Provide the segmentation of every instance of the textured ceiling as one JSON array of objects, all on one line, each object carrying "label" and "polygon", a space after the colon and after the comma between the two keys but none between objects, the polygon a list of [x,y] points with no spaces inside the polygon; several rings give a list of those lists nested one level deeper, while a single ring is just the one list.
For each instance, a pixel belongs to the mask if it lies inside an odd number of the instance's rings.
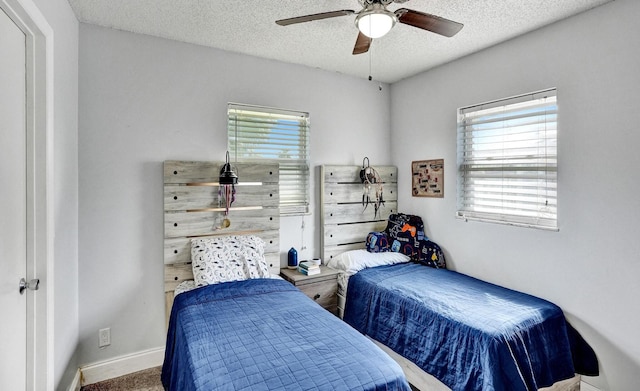
[{"label": "textured ceiling", "polygon": [[275,20],[316,13],[346,9],[358,11],[362,8],[357,0],[281,0],[277,1],[255,0],[68,0],[77,17],[81,22],[207,46],[366,78],[371,74],[374,80],[392,83],[514,37],[611,1],[610,0],[412,0],[387,6],[392,11],[402,7],[436,15],[465,24],[464,28],[451,39],[403,24],[397,24],[386,36],[373,41],[370,52],[354,56],[352,52],[358,32],[354,23],[355,15],[351,15],[287,26],[276,26]]}]

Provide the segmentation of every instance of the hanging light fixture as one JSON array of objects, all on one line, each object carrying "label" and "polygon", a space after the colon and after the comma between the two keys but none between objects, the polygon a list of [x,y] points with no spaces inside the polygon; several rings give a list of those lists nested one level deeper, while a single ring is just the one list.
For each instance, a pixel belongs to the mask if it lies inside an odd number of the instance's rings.
[{"label": "hanging light fixture", "polygon": [[382,37],[388,33],[398,20],[396,14],[387,10],[381,3],[375,2],[357,16],[355,22],[360,32],[370,38],[374,39]]}]

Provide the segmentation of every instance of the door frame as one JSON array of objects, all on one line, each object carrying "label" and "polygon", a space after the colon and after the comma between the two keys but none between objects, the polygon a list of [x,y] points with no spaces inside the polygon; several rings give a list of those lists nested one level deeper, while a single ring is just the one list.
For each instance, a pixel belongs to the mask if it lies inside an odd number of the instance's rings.
[{"label": "door frame", "polygon": [[53,103],[53,30],[32,0],[0,0],[0,7],[26,35],[26,102],[27,216],[27,272],[26,279],[40,278],[40,287],[38,291],[27,293],[27,375],[26,384],[28,390],[54,390],[54,324],[53,263],[54,259],[53,232]]}]

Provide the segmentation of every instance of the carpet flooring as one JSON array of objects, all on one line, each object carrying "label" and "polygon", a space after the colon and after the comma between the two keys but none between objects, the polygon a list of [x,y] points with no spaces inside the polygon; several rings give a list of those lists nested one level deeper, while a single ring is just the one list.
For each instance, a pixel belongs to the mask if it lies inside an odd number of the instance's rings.
[{"label": "carpet flooring", "polygon": [[[161,367],[155,367],[149,369],[112,379],[82,387],[80,391],[163,391],[163,387],[160,379]],[[414,391],[420,391],[412,385],[411,388]]]},{"label": "carpet flooring", "polygon": [[156,367],[123,376],[101,382],[81,387],[81,391],[163,391],[163,388],[160,377],[161,371],[161,367]]}]

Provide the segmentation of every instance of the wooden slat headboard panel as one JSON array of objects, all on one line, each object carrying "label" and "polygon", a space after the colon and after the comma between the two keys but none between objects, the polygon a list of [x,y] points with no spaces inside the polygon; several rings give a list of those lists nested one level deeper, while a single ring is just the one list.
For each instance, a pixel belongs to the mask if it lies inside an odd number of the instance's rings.
[{"label": "wooden slat headboard panel", "polygon": [[376,217],[371,204],[365,210],[362,205],[363,185],[358,174],[363,167],[357,166],[331,165],[322,165],[320,169],[321,191],[321,225],[322,229],[321,238],[322,258],[324,263],[336,255],[348,250],[364,248],[367,234],[372,231],[381,231],[386,227],[388,216],[397,212],[397,166],[372,166],[380,174],[383,184],[383,198],[385,202]]},{"label": "wooden slat headboard panel", "polygon": [[237,171],[239,182],[236,186],[236,199],[230,209],[228,219],[232,222],[228,228],[220,228],[224,217],[224,204],[219,194],[218,178],[223,162],[173,161],[164,161],[164,258],[165,272],[164,280],[166,320],[168,321],[173,300],[175,287],[183,281],[193,279],[191,260],[191,238],[236,235],[255,235],[260,237],[266,242],[265,257],[273,273],[278,273],[280,268],[279,230],[279,164],[270,164],[238,163],[232,165]]}]

